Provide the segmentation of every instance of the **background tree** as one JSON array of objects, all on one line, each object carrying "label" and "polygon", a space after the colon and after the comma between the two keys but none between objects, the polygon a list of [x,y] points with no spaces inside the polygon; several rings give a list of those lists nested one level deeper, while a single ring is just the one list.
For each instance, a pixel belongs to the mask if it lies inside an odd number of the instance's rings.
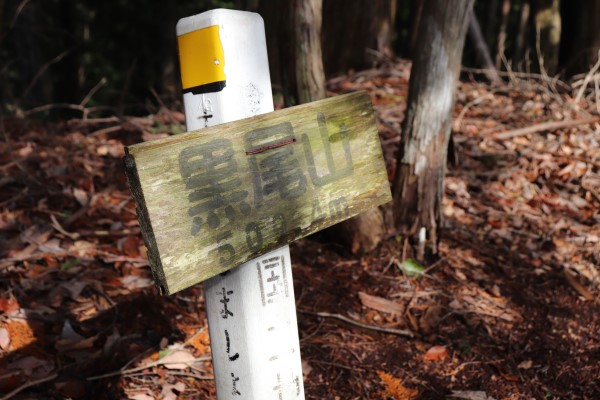
[{"label": "background tree", "polygon": [[539,0],[536,2],[535,21],[535,46],[539,65],[539,70],[550,75],[554,75],[557,71],[559,62],[559,54],[561,31],[560,0]]},{"label": "background tree", "polygon": [[397,0],[356,0],[345,2],[342,6],[339,1],[331,0],[323,0],[323,27],[322,32],[323,54],[325,70],[328,75],[343,73],[350,69],[360,70],[371,67],[374,59],[378,57],[389,57],[393,55],[392,44],[395,33],[395,25],[397,10]]},{"label": "background tree", "polygon": [[416,43],[419,51],[415,52],[409,86],[408,104],[401,137],[394,186],[394,209],[397,226],[409,235],[418,248],[418,258],[423,259],[426,247],[433,256],[438,252],[439,233],[442,219],[441,208],[447,151],[451,126],[451,116],[454,102],[453,98],[461,66],[461,59],[468,23],[468,18],[474,0],[426,0]]},{"label": "background tree", "polygon": [[560,11],[563,23],[562,37],[560,51],[560,62],[567,74],[571,74],[583,72],[587,72],[593,64],[597,61],[600,48],[600,30],[598,27],[598,19],[600,16],[600,0],[571,0],[561,2],[561,9]]}]

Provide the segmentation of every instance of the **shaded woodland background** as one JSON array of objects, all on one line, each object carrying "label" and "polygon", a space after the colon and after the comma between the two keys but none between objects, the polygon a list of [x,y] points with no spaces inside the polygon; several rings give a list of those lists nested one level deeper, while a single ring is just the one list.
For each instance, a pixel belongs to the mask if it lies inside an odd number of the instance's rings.
[{"label": "shaded woodland background", "polygon": [[[282,24],[281,2],[270,0],[148,2],[139,0],[102,2],[57,0],[1,0],[0,5],[0,93],[3,114],[34,114],[38,117],[57,116],[77,116],[82,113],[66,106],[84,104],[94,115],[111,114],[141,114],[157,111],[157,96],[166,104],[181,107],[174,26],[179,18],[219,7],[258,11],[265,19],[274,89],[283,94],[281,60],[286,44],[280,43]],[[596,60],[600,41],[597,25],[600,9],[600,0],[492,0],[475,2],[475,16],[481,28],[481,37],[489,49],[493,65],[500,71],[540,72],[539,60],[544,59],[545,74],[564,77],[588,71]],[[328,78],[374,66],[393,55],[410,59],[411,52],[420,50],[415,38],[423,1],[419,0],[357,0],[341,4],[333,0],[325,0],[323,6],[322,46],[325,72]],[[481,53],[471,33],[464,50],[463,66],[480,68]],[[35,108],[50,104],[54,107]]]},{"label": "shaded woodland background", "polygon": [[[399,234],[386,235],[371,253],[361,253],[331,240],[323,233],[291,244],[305,387],[308,399],[599,399],[600,395],[600,78],[598,67],[600,1],[478,0],[470,24],[447,133],[452,136],[439,205],[443,229],[435,261],[422,263],[411,258],[409,242]],[[135,210],[121,164],[125,146],[184,132],[174,28],[177,19],[219,6],[258,11],[265,19],[277,108],[296,102],[286,80],[291,63],[285,41],[287,16],[277,5],[293,3],[273,0],[163,2],[122,1],[0,0],[0,357],[0,399],[210,399],[215,395],[202,284],[162,298],[154,288]],[[416,75],[410,59],[423,48],[416,36],[422,0],[323,0],[322,43],[327,97],[363,89],[370,94],[390,181],[394,176],[410,99],[410,79]],[[186,362],[171,369],[173,360]]]}]

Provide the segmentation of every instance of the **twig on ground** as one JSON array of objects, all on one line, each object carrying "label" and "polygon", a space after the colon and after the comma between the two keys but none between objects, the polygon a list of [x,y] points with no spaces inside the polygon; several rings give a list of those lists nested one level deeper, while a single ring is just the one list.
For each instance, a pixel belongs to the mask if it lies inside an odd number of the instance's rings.
[{"label": "twig on ground", "polygon": [[542,131],[553,131],[559,129],[581,125],[590,124],[600,122],[600,117],[592,117],[578,120],[558,121],[549,122],[537,124],[522,128],[507,131],[497,134],[493,138],[497,140],[505,140],[525,135]]},{"label": "twig on ground", "polygon": [[498,90],[493,90],[481,96],[479,96],[474,99],[466,104],[465,105],[455,120],[453,121],[452,128],[455,132],[460,130],[463,118],[467,111],[474,105],[478,105],[485,100],[489,99],[493,100],[494,94]]},{"label": "twig on ground", "polygon": [[563,274],[570,286],[578,292],[578,294],[585,298],[586,300],[591,301],[595,299],[595,297],[586,287],[579,283],[577,279],[567,268],[563,268]]},{"label": "twig on ground", "polygon": [[[571,91],[572,87],[566,83],[555,77],[549,78],[551,77],[535,73],[524,72],[514,71],[511,70],[511,72],[497,71],[501,77],[507,77],[512,78],[511,80],[512,82],[514,78],[529,79],[541,81],[547,83],[552,83],[556,84],[564,89]],[[484,74],[485,70],[480,68],[476,68],[462,67],[461,70],[467,72],[478,74]]]},{"label": "twig on ground", "polygon": [[58,373],[54,373],[44,378],[43,378],[27,382],[20,386],[3,396],[0,400],[6,400],[11,398],[22,391],[30,387],[50,381],[58,377]]},{"label": "twig on ground", "polygon": [[[79,105],[85,109],[85,107],[95,93],[105,84],[106,84],[107,80],[105,77],[102,77],[98,83],[94,86],[82,100]],[[84,118],[82,119],[87,119],[87,114],[84,114]]]},{"label": "twig on ground", "polygon": [[406,330],[401,330],[397,329],[380,327],[363,323],[344,316],[339,314],[335,314],[324,312],[313,312],[300,310],[298,311],[304,314],[316,316],[324,318],[330,318],[337,319],[350,324],[360,327],[384,333],[394,334],[395,335],[409,337],[414,337],[414,333],[410,331]]},{"label": "twig on ground", "polygon": [[354,367],[341,364],[337,363],[329,362],[318,360],[310,360],[310,364],[311,363],[326,365],[331,366],[348,370],[353,371],[367,371],[366,369],[359,367]]},{"label": "twig on ground", "polygon": [[599,83],[600,78],[597,74],[594,76],[595,94],[595,105],[597,113],[600,115],[600,81]]},{"label": "twig on ground", "polygon": [[600,50],[598,53],[598,60],[594,66],[592,68],[586,75],[582,85],[578,92],[576,97],[574,101],[574,104],[578,104],[580,101],[589,83],[596,72],[600,67]]},{"label": "twig on ground", "polygon": [[[89,381],[97,380],[109,377],[120,375],[126,375],[137,372],[147,369],[162,365],[168,364],[163,361],[159,359],[159,360],[149,363],[146,365],[138,367],[127,369],[122,368],[116,371],[108,373],[87,378],[86,380]],[[192,362],[205,361],[210,360],[210,357],[201,357],[193,360]],[[179,361],[174,364],[187,364],[187,362]],[[129,362],[125,367],[130,364]]]},{"label": "twig on ground", "polygon": [[27,95],[50,66],[60,61],[74,49],[73,47],[62,52],[49,61],[44,64],[37,72],[29,84],[26,88],[21,95],[20,99],[24,99]]}]

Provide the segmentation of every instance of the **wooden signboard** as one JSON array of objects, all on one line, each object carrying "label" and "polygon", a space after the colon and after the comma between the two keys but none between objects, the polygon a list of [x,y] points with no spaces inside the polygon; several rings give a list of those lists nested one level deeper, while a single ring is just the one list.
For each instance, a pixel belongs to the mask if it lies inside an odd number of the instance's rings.
[{"label": "wooden signboard", "polygon": [[171,294],[230,269],[280,246],[320,230],[391,200],[389,185],[369,96],[364,92],[356,92],[159,140],[128,146],[124,160],[131,189],[135,200],[153,274],[163,294]]}]

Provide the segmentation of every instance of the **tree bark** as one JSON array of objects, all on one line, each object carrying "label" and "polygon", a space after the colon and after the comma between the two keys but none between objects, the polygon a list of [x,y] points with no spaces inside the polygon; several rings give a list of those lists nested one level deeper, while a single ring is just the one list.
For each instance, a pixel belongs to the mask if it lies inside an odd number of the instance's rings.
[{"label": "tree bark", "polygon": [[300,104],[318,100],[325,98],[325,77],[323,67],[323,60],[321,46],[322,4],[322,0],[292,0],[292,11],[291,26],[294,31],[294,36],[293,45],[295,62],[293,66],[295,68],[296,86],[296,96],[299,105]]},{"label": "tree bark", "polygon": [[502,64],[502,59],[505,55],[506,35],[506,31],[510,12],[510,8],[511,4],[510,0],[503,0],[502,9],[502,20],[498,36],[497,44],[496,65],[496,69],[500,71]]},{"label": "tree bark", "polygon": [[451,126],[451,118],[454,102],[454,94],[460,70],[462,53],[468,24],[468,19],[474,0],[425,0],[422,19],[419,30],[417,44],[422,47],[415,54],[410,80],[407,111],[403,126],[394,185],[394,208],[396,225],[399,230],[406,233],[416,247],[417,258],[423,260],[426,255],[437,256],[442,220],[441,208],[447,152]]},{"label": "tree bark", "polygon": [[513,56],[513,68],[518,68],[520,63],[524,59],[524,55],[526,40],[528,36],[528,24],[530,12],[530,5],[529,0],[524,0],[521,5],[520,15],[518,28],[518,32],[516,40],[515,49]]},{"label": "tree bark", "polygon": [[409,41],[409,53],[412,60],[416,56],[418,35],[419,30],[421,23],[421,19],[425,0],[414,0],[411,5],[411,21]]},{"label": "tree bark", "polygon": [[496,83],[501,82],[501,79],[494,65],[487,45],[484,38],[477,18],[474,12],[471,12],[469,18],[469,36],[476,50],[477,56],[486,76],[491,82]]},{"label": "tree bark", "polygon": [[[289,2],[288,19],[283,25],[284,35],[289,43],[288,50],[279,48],[282,56],[281,65],[290,67],[283,70],[284,93],[288,94],[291,99],[286,101],[289,105],[300,104],[325,98],[325,82],[320,43],[321,23],[322,25],[321,13],[322,9],[320,0],[294,0]],[[375,208],[339,224],[327,230],[327,234],[335,241],[349,247],[353,252],[368,251],[376,247],[383,238],[385,234],[384,218],[380,210]],[[383,45],[384,39],[379,38],[379,43]],[[348,31],[352,24],[343,28]],[[391,34],[387,31],[385,35]]]},{"label": "tree bark", "polygon": [[565,69],[568,74],[587,73],[598,59],[598,52],[600,49],[600,32],[598,29],[598,19],[600,15],[600,0],[571,0],[561,2],[561,21],[564,28],[561,40],[560,59],[561,67]]},{"label": "tree bark", "polygon": [[538,0],[535,18],[536,38],[536,47],[538,55],[539,68],[542,73],[546,73],[553,76],[556,72],[558,66],[561,30],[560,0]]},{"label": "tree bark", "polygon": [[392,43],[397,5],[397,0],[352,0],[342,4],[335,0],[323,0],[323,29],[322,33],[323,57],[325,68],[327,74],[345,73],[350,69],[362,69],[372,67],[373,56],[368,53],[368,49],[375,50],[379,53],[388,57],[392,55]]}]

